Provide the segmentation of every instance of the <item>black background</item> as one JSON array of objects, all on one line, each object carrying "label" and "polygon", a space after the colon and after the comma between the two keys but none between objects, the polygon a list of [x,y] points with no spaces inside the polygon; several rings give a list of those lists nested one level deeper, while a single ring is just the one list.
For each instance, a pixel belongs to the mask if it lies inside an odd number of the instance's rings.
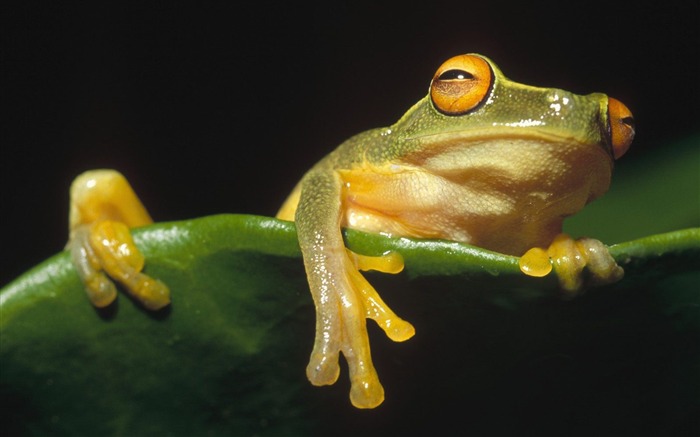
[{"label": "black background", "polygon": [[389,125],[426,93],[433,71],[446,59],[459,53],[476,52],[490,56],[510,78],[529,84],[562,88],[579,93],[602,91],[623,100],[636,115],[637,139],[622,165],[697,131],[699,2],[452,2],[307,2],[303,4],[275,2],[222,2],[181,4],[159,1],[136,6],[114,1],[68,7],[60,2],[4,7],[2,53],[4,119],[2,145],[2,263],[0,285],[63,248],[67,234],[68,188],[72,178],[84,170],[102,167],[116,168],[125,173],[156,220],[175,220],[225,212],[272,215],[304,170],[346,138],[367,128]]}]

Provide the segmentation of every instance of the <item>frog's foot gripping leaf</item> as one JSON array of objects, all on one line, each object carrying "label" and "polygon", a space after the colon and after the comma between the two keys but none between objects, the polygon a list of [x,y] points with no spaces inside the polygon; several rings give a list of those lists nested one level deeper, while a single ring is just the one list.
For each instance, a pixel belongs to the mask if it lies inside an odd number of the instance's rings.
[{"label": "frog's foot gripping leaf", "polygon": [[170,292],[166,285],[142,273],[144,258],[135,245],[128,228],[152,223],[152,220],[124,177],[114,170],[94,170],[82,174],[76,178],[71,187],[70,226],[70,237],[67,246],[70,250],[72,259],[91,302],[97,307],[105,307],[116,299],[116,289],[113,280],[117,281],[136,299],[148,309],[156,310],[170,304]]},{"label": "frog's foot gripping leaf", "polygon": [[557,275],[561,289],[566,292],[573,295],[588,285],[601,285],[616,282],[624,276],[624,270],[616,263],[603,243],[595,239],[583,238],[576,240],[565,234],[559,234],[553,241],[548,249],[536,248],[529,249],[519,260],[521,271],[530,276],[540,277],[549,274],[553,268]]},{"label": "frog's foot gripping leaf", "polygon": [[350,400],[356,408],[374,408],[384,401],[384,391],[372,362],[365,318],[373,319],[393,341],[404,341],[410,339],[415,333],[413,326],[400,318],[383,302],[376,291],[358,271],[371,269],[389,273],[399,273],[403,267],[403,259],[396,253],[391,253],[378,257],[370,257],[356,254],[348,250],[340,257],[343,267],[339,277],[333,283],[335,292],[325,293],[316,303],[317,320],[315,342],[307,369],[307,376],[310,382],[316,386],[334,384],[339,375],[338,357],[341,351],[348,363],[351,383]]}]

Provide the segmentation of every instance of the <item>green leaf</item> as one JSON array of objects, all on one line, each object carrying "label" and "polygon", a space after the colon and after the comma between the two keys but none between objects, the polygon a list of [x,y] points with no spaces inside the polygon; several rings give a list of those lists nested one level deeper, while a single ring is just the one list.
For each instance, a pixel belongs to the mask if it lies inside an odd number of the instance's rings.
[{"label": "green leaf", "polygon": [[[303,374],[313,338],[314,315],[292,223],[254,216],[222,215],[193,220],[158,224],[135,231],[135,240],[148,259],[147,272],[171,285],[173,304],[157,313],[146,312],[124,294],[107,310],[92,309],[66,252],[56,255],[6,286],[0,293],[0,318],[2,377],[3,427],[12,434],[125,435],[222,435],[397,432],[447,430],[462,420],[446,410],[456,402],[469,410],[473,429],[508,431],[534,420],[523,413],[521,403],[538,402],[552,409],[554,418],[536,430],[567,426],[558,415],[574,413],[585,402],[595,402],[594,411],[609,419],[608,407],[625,411],[654,407],[686,419],[698,402],[697,349],[668,362],[676,347],[688,346],[700,336],[699,294],[687,284],[697,282],[700,253],[700,228],[680,231],[613,246],[612,253],[627,269],[626,279],[615,285],[593,290],[571,303],[557,298],[553,278],[535,279],[520,275],[515,258],[451,242],[395,239],[355,232],[345,234],[351,248],[367,255],[398,249],[406,259],[406,272],[396,276],[370,273],[372,281],[390,306],[416,326],[417,337],[403,344],[393,344],[372,327],[370,331],[375,362],[388,394],[385,404],[375,411],[354,411],[347,398],[346,370],[335,387],[310,387]],[[620,377],[642,386],[621,393],[605,393]],[[653,367],[630,376],[624,370],[639,360]],[[495,420],[507,411],[515,419],[509,426]],[[561,398],[575,402],[562,412]],[[643,402],[626,398],[633,394],[643,395]]]},{"label": "green leaf", "polygon": [[312,387],[303,374],[314,336],[314,313],[292,224],[261,217],[226,215],[155,225],[135,231],[135,240],[147,257],[147,272],[171,285],[173,305],[155,314],[144,310],[124,294],[105,311],[91,308],[66,252],[48,259],[0,290],[0,393],[3,435],[433,435],[437,434],[530,435],[697,435],[700,428],[700,229],[700,136],[666,147],[662,155],[621,161],[610,192],[567,222],[565,230],[575,236],[588,235],[613,244],[610,251],[626,270],[625,279],[616,284],[594,289],[570,301],[558,297],[555,278],[527,278],[519,272],[516,259],[452,242],[391,239],[348,231],[347,242],[356,251],[371,255],[399,249],[407,265],[401,275],[367,274],[388,305],[417,328],[416,337],[402,344],[391,343],[375,325],[368,323],[374,361],[386,390],[387,400],[376,410],[358,411],[349,405],[347,369],[333,387]]}]

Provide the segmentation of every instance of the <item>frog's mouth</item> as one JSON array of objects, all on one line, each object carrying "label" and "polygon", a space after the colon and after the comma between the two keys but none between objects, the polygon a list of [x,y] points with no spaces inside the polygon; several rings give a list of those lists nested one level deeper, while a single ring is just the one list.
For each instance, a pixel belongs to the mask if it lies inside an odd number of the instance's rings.
[{"label": "frog's mouth", "polygon": [[[548,150],[550,156],[567,155],[593,155],[608,163],[612,167],[614,159],[609,135],[602,129],[598,141],[594,141],[590,138],[583,138],[561,133],[551,129],[538,129],[536,121],[524,120],[519,122],[499,127],[497,133],[490,129],[486,130],[452,131],[416,136],[407,138],[407,142],[415,142],[416,146],[410,148],[417,151],[406,156],[412,162],[439,159],[444,160],[446,166],[457,167],[461,165],[468,166],[472,165],[476,156],[488,160],[490,155],[492,162],[497,156],[509,161],[518,161],[519,157],[535,155],[542,149]],[[527,132],[522,131],[527,125]]]}]

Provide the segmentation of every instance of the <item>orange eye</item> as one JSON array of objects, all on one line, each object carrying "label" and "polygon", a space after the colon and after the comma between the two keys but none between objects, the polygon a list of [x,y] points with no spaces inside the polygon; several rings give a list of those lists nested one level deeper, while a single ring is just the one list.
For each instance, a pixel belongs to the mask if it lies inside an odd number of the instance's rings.
[{"label": "orange eye", "polygon": [[461,55],[449,59],[439,67],[431,83],[430,93],[433,104],[440,112],[449,115],[458,115],[463,114],[477,107],[484,99],[488,93],[493,79],[492,71],[489,65],[483,58],[473,55]]},{"label": "orange eye", "polygon": [[629,148],[631,144],[635,134],[634,118],[631,112],[623,103],[616,99],[612,98],[608,98],[608,115],[610,127],[614,158],[617,159],[624,155]]}]

